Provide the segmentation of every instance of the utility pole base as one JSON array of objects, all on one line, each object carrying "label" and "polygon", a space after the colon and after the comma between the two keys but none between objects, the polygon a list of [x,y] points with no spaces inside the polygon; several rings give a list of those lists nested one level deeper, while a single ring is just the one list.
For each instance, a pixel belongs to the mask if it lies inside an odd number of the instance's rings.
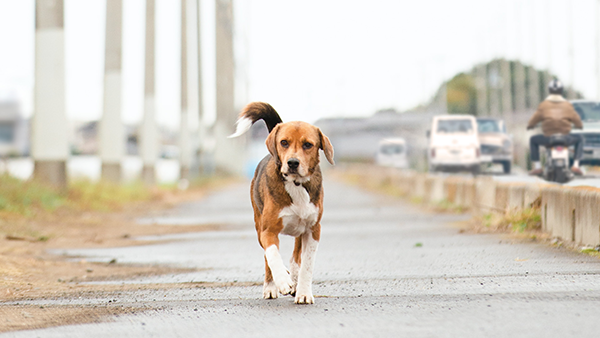
[{"label": "utility pole base", "polygon": [[33,179],[38,181],[44,183],[52,185],[59,188],[67,188],[66,161],[62,160],[48,160],[44,161],[40,160],[36,160],[34,163]]},{"label": "utility pole base", "polygon": [[103,180],[115,183],[120,183],[121,181],[121,164],[117,163],[102,163],[101,172],[101,176],[102,180]]},{"label": "utility pole base", "polygon": [[141,178],[142,181],[145,185],[150,186],[154,186],[156,182],[155,173],[155,168],[154,166],[144,165],[142,169]]},{"label": "utility pole base", "polygon": [[188,179],[189,181],[190,175],[190,171],[189,167],[185,166],[181,166],[180,171],[180,179]]}]

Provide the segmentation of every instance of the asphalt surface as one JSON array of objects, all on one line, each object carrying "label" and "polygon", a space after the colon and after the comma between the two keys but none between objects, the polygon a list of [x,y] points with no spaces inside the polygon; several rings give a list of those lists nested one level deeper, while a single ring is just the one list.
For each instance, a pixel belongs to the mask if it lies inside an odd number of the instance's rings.
[{"label": "asphalt surface", "polygon": [[[160,238],[168,241],[135,247],[95,250],[68,250],[59,254],[86,256],[88,260],[165,264],[195,268],[197,272],[132,281],[138,283],[183,283],[216,282],[214,287],[180,288],[123,292],[115,299],[94,298],[64,299],[30,302],[37,305],[51,304],[125,306],[145,306],[149,311],[109,318],[105,322],[9,333],[0,337],[364,337],[561,337],[590,336],[600,331],[600,259],[539,243],[514,240],[502,235],[460,233],[457,223],[469,218],[465,215],[428,213],[413,204],[327,180],[322,239],[317,256],[313,290],[316,297],[314,305],[295,305],[289,296],[271,300],[262,300],[263,257],[254,232],[247,183],[233,186],[212,195],[203,200],[178,207],[157,217],[139,220],[144,224],[162,223],[177,224],[224,223],[224,230]],[[287,263],[292,249],[292,238],[282,238],[282,255]]]}]

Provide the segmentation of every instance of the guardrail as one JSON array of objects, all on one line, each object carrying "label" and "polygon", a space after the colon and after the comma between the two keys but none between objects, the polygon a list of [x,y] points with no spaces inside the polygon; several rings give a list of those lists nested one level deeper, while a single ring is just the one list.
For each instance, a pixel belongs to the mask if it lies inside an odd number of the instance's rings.
[{"label": "guardrail", "polygon": [[592,246],[600,245],[600,189],[591,187],[562,187],[546,184],[496,182],[489,176],[468,177],[454,176],[446,176],[367,165],[354,165],[338,166],[337,171],[358,177],[364,182],[377,185],[390,185],[402,195],[421,202],[433,205],[446,202],[474,213],[508,213],[534,207],[539,208],[542,222],[542,231],[566,241],[571,241],[581,245]]}]

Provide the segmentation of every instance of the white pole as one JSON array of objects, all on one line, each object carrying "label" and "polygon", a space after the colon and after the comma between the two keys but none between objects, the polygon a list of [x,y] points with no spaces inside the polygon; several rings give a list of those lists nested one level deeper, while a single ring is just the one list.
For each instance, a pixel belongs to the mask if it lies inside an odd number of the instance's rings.
[{"label": "white pole", "polygon": [[155,184],[155,164],[157,160],[158,152],[159,138],[157,125],[155,119],[155,86],[154,82],[155,66],[154,56],[155,54],[155,47],[154,43],[155,37],[155,0],[146,0],[146,20],[145,53],[145,81],[144,114],[140,131],[140,139],[139,141],[140,153],[143,165],[142,172],[142,181],[149,186]]},{"label": "white pole", "polygon": [[179,160],[180,164],[180,179],[189,179],[189,171],[191,163],[191,145],[188,110],[188,90],[187,67],[187,21],[186,17],[187,13],[187,8],[186,4],[187,0],[181,0],[181,115],[179,137],[179,144],[180,156]]},{"label": "white pole", "polygon": [[568,99],[575,99],[575,72],[574,49],[574,34],[573,9],[574,1],[570,0],[568,2],[568,9],[567,13],[568,17],[568,30],[569,38],[568,45],[569,61],[570,79],[569,77],[570,85],[570,89],[568,92]]},{"label": "white pole", "polygon": [[[546,34],[547,44],[547,67],[548,71],[551,75],[552,72],[553,64],[553,59],[552,38],[552,34]],[[547,1],[546,3],[545,1],[546,15],[546,26],[547,28],[552,27],[552,21],[553,23],[552,14],[552,10],[551,1]]]},{"label": "white pole", "polygon": [[600,101],[600,0],[597,0],[596,3],[596,65],[597,87],[597,95],[596,99]]},{"label": "white pole", "polygon": [[198,147],[196,151],[200,174],[204,174],[206,171],[206,157],[204,152],[206,136],[206,127],[204,121],[204,111],[203,88],[203,72],[202,59],[201,16],[201,0],[196,0],[196,16],[197,56],[197,80],[198,88],[197,86],[198,121],[197,139]]},{"label": "white pole", "polygon": [[64,9],[63,0],[36,0],[35,19],[35,74],[34,97],[34,113],[32,118],[31,151],[34,162],[34,170],[33,175],[35,179],[63,188],[67,186],[66,164],[69,154],[68,129],[67,125],[65,97],[65,60]]},{"label": "white pole", "polygon": [[121,117],[121,95],[122,63],[122,0],[107,0],[105,50],[105,62],[103,114],[100,121],[99,131],[100,155],[102,163],[102,178],[109,181],[118,182],[121,180],[121,164],[125,151],[125,132]]},{"label": "white pole", "polygon": [[237,116],[234,106],[234,89],[235,71],[233,43],[233,0],[215,0],[216,12],[216,100],[217,115],[214,128],[215,146],[214,158],[217,169],[233,174],[241,175],[243,172],[244,155],[242,151],[243,143],[243,138],[228,139],[227,136],[232,134]]},{"label": "white pole", "polygon": [[531,45],[532,51],[531,58],[531,62],[529,70],[529,100],[531,109],[535,109],[539,103],[540,99],[540,88],[538,72],[536,68],[536,55],[537,57],[536,48],[536,36],[535,32],[537,27],[537,22],[536,18],[537,12],[535,9],[535,0],[530,0],[530,12],[531,18],[530,17],[531,40]]}]

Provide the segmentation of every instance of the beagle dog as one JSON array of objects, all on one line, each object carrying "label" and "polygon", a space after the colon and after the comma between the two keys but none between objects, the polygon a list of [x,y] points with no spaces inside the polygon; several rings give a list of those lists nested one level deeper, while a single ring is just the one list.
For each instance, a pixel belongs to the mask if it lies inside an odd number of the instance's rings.
[{"label": "beagle dog", "polygon": [[[312,279],[314,263],[320,236],[320,222],[323,211],[323,199],[322,176],[319,164],[319,149],[323,150],[327,161],[333,165],[334,150],[330,141],[316,126],[303,122],[291,122],[283,123],[279,115],[271,105],[261,102],[252,102],[243,109],[236,124],[236,132],[229,137],[236,137],[246,132],[258,120],[264,120],[269,131],[266,143],[269,153],[257,166],[251,185],[251,201],[254,212],[254,219],[259,242],[265,253],[265,277],[262,296],[266,299],[276,299],[279,293],[293,295],[297,304],[313,304]],[[295,243],[289,271],[285,267],[279,251],[279,233],[295,237]]]}]

